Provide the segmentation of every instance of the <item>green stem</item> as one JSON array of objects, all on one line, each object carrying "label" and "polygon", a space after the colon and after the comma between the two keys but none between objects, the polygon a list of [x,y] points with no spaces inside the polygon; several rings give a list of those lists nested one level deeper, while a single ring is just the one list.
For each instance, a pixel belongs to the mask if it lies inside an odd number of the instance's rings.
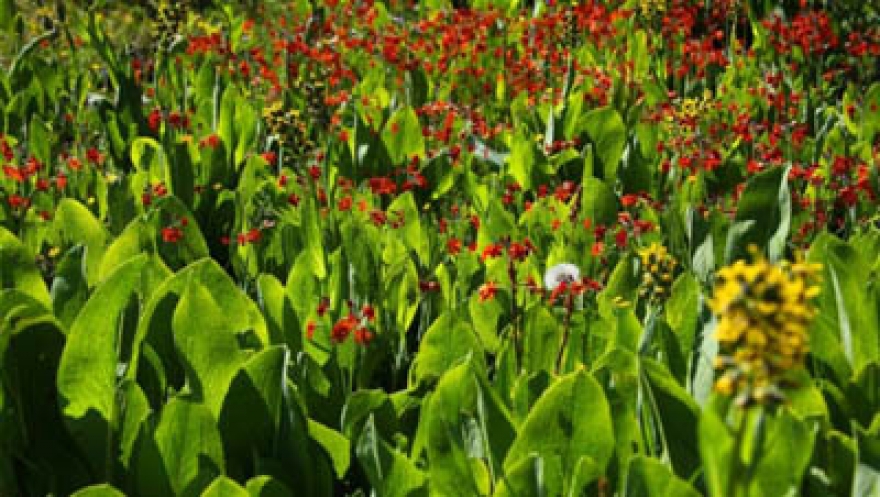
[{"label": "green stem", "polygon": [[763,453],[762,448],[766,434],[766,416],[764,408],[762,406],[758,411],[756,420],[752,429],[752,435],[750,456],[745,468],[745,476],[743,479],[743,487],[747,490],[757,468],[760,459]]},{"label": "green stem", "polygon": [[744,468],[742,463],[741,454],[748,422],[748,411],[742,411],[738,413],[740,417],[736,428],[734,445],[731,454],[730,469],[727,482],[727,491],[723,494],[727,497],[738,497],[740,489],[740,474]]},{"label": "green stem", "polygon": [[569,293],[567,297],[566,306],[566,313],[564,321],[562,339],[555,366],[555,372],[558,376],[561,372],[561,371],[564,354],[568,344],[570,333],[571,316],[572,316],[574,305],[574,300],[573,295]]}]

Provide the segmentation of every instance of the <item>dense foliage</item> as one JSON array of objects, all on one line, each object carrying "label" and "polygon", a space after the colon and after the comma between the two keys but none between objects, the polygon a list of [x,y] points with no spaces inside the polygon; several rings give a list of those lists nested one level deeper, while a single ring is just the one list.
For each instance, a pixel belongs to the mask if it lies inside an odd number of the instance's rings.
[{"label": "dense foliage", "polygon": [[877,203],[880,190],[880,10],[871,2],[848,0],[407,1],[401,0],[88,2],[0,0],[0,496],[79,495],[673,496],[880,496],[880,236]]}]

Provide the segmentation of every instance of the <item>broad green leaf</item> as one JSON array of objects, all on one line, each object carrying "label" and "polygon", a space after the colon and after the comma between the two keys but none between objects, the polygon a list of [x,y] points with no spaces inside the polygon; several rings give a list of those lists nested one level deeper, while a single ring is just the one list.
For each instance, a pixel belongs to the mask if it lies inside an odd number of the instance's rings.
[{"label": "broad green leaf", "polygon": [[53,303],[42,277],[35,263],[34,255],[10,232],[0,226],[0,289],[7,289],[14,288],[29,295],[44,305],[48,308]]},{"label": "broad green leaf", "polygon": [[532,185],[532,171],[535,165],[535,147],[534,143],[530,138],[527,131],[520,131],[513,136],[510,146],[510,154],[507,158],[508,162],[508,174],[513,177],[520,186],[525,190],[529,190]]},{"label": "broad green leaf", "polygon": [[428,240],[426,235],[422,230],[419,215],[419,211],[416,205],[412,192],[405,192],[394,200],[388,208],[388,212],[395,212],[399,211],[403,213],[404,226],[396,232],[402,234],[404,243],[412,250],[416,253],[420,261],[425,265],[429,263]]},{"label": "broad green leaf", "polygon": [[318,207],[312,202],[308,202],[303,208],[302,213],[305,225],[303,234],[307,251],[310,256],[310,260],[314,275],[319,279],[323,280],[327,275],[324,246],[318,211]]},{"label": "broad green leaf", "polygon": [[338,432],[315,421],[309,420],[308,427],[310,437],[319,444],[331,459],[335,473],[337,478],[344,478],[349,469],[351,448],[348,439]]},{"label": "broad green leaf", "polygon": [[810,464],[815,436],[815,429],[810,423],[796,419],[788,410],[783,410],[771,419],[767,420],[767,435],[762,446],[750,494],[755,496],[774,495],[797,495],[805,473]]},{"label": "broad green leaf", "polygon": [[591,177],[584,179],[582,184],[581,207],[581,213],[584,218],[589,219],[595,225],[610,225],[616,222],[618,209],[618,201],[612,190],[601,180]]},{"label": "broad green leaf", "polygon": [[394,164],[400,165],[414,156],[422,157],[425,153],[425,143],[418,117],[412,107],[404,106],[393,113],[382,132],[382,138]]},{"label": "broad green leaf", "polygon": [[496,490],[493,495],[497,497],[542,497],[546,495],[545,473],[545,465],[542,457],[536,453],[530,453],[507,469]]},{"label": "broad green leaf", "polygon": [[246,488],[251,497],[291,497],[294,495],[287,486],[278,479],[268,476],[257,476],[247,481]]},{"label": "broad green leaf", "polygon": [[791,196],[788,185],[788,169],[780,167],[774,167],[756,175],[748,181],[737,206],[735,221],[727,240],[725,258],[728,263],[747,257],[749,245],[755,244],[762,249],[766,248],[770,261],[777,261],[784,255],[785,243],[790,230],[791,218]]},{"label": "broad green leaf", "polygon": [[[877,338],[879,332],[878,323],[878,309],[869,292],[870,282],[870,266],[858,252],[846,243],[838,240],[827,234],[822,234],[813,242],[807,260],[823,264],[821,293],[817,300],[819,313],[811,332],[811,341],[815,340],[812,348],[814,354],[836,367],[839,374],[847,374],[839,364],[839,352],[843,353],[852,370],[857,371],[872,361],[880,359],[880,342]],[[837,343],[828,343],[831,339]]]},{"label": "broad green leaf", "polygon": [[631,458],[627,474],[625,489],[622,494],[625,497],[699,497],[700,495],[687,481],[674,475],[667,466],[657,460],[640,455]]},{"label": "broad green leaf", "polygon": [[595,151],[597,156],[601,161],[603,169],[602,176],[606,181],[613,182],[621,159],[626,141],[626,130],[623,120],[618,112],[612,107],[604,107],[590,111],[583,116],[586,130],[596,146]]},{"label": "broad green leaf", "polygon": [[234,481],[225,476],[218,476],[205,491],[201,493],[201,497],[250,497],[250,493]]},{"label": "broad green leaf", "polygon": [[15,17],[16,19],[17,9],[14,0],[0,0],[0,28],[7,31],[11,29],[14,23]]},{"label": "broad green leaf", "polygon": [[372,416],[368,420],[357,442],[356,449],[357,457],[373,488],[378,494],[384,497],[403,497],[427,495],[426,486],[427,480],[425,474],[421,471],[404,455],[393,448],[378,436]]},{"label": "broad green leaf", "polygon": [[687,480],[701,467],[696,427],[697,427],[700,409],[696,403],[659,362],[644,358],[641,363],[645,375],[648,399],[646,408],[656,408],[654,415],[659,417],[663,443],[675,474]]},{"label": "broad green leaf", "polygon": [[64,198],[58,204],[54,219],[54,226],[61,234],[63,240],[75,243],[82,243],[86,249],[86,274],[90,287],[100,282],[98,268],[104,253],[107,236],[106,230],[88,209],[80,203],[70,198]]},{"label": "broad green leaf", "polygon": [[147,256],[139,256],[122,265],[100,285],[78,315],[70,329],[59,366],[57,381],[59,397],[68,430],[81,446],[93,470],[99,474],[104,472],[115,456],[108,449],[114,446],[113,440],[119,421],[119,414],[116,402],[118,385],[119,363],[118,351],[121,345],[120,328],[120,317],[141,285],[148,260]]},{"label": "broad green leaf", "polygon": [[282,387],[285,380],[288,353],[282,346],[275,346],[259,352],[244,363],[235,375],[223,400],[223,405],[219,417],[219,428],[223,438],[227,460],[231,465],[233,461],[246,465],[253,454],[271,454],[273,442],[277,437],[280,424],[282,404]]},{"label": "broad green leaf", "polygon": [[107,484],[100,484],[87,487],[80,490],[73,494],[72,497],[124,497],[126,495],[111,485]]},{"label": "broad green leaf", "polygon": [[422,422],[427,424],[427,445],[430,488],[434,495],[483,495],[488,492],[489,480],[493,467],[500,471],[502,454],[497,454],[490,444],[490,438],[502,438],[507,440],[496,440],[509,444],[513,437],[513,429],[508,420],[494,418],[499,422],[508,421],[506,425],[489,427],[487,420],[478,409],[478,402],[483,398],[479,394],[482,386],[476,381],[469,364],[462,364],[452,369],[442,377],[423,412]]},{"label": "broad green leaf", "polygon": [[852,497],[875,497],[880,494],[880,435],[868,433],[857,427],[855,431],[855,435],[857,447],[857,464],[854,477],[852,492]]},{"label": "broad green leaf", "polygon": [[148,225],[142,219],[135,219],[129,224],[121,234],[112,241],[105,252],[98,269],[98,281],[103,280],[117,268],[124,263],[148,250],[153,250],[153,244],[149,242]]},{"label": "broad green leaf", "polygon": [[610,460],[615,446],[610,409],[603,391],[596,381],[586,372],[582,370],[565,376],[547,389],[532,409],[521,428],[506,457],[504,464],[505,471],[510,471],[533,453],[539,454],[545,463],[543,469],[546,488],[550,495],[576,495],[581,492],[582,488],[571,488],[581,458],[587,458],[601,471]]},{"label": "broad green leaf", "polygon": [[89,290],[83,269],[85,251],[83,246],[77,246],[70,249],[61,257],[56,266],[51,288],[51,300],[54,313],[65,326],[69,327],[89,297]]},{"label": "broad green leaf", "polygon": [[673,284],[670,297],[665,306],[665,314],[668,325],[675,333],[681,348],[681,351],[687,358],[691,353],[697,332],[699,313],[700,290],[698,281],[689,273],[684,273],[677,278]]},{"label": "broad green leaf", "polygon": [[248,355],[239,345],[238,332],[226,318],[224,309],[221,305],[201,282],[191,280],[184,291],[172,319],[172,326],[175,344],[181,361],[186,371],[188,392],[194,400],[204,403],[215,418],[219,418],[221,409],[231,382]]},{"label": "broad green leaf", "polygon": [[[173,320],[177,306],[190,284],[199,289],[199,298],[208,298],[212,303],[214,311],[210,319],[223,321],[215,324],[234,334],[236,341],[270,343],[265,322],[256,304],[246,296],[223,269],[213,259],[204,259],[188,266],[163,282],[145,303],[132,348],[132,364],[128,374],[131,378],[138,373],[138,365],[142,343],[146,340],[158,353],[167,371],[177,371],[181,374],[173,329]],[[192,347],[211,348],[211,343],[182,343],[182,350],[188,350]],[[185,316],[189,320],[200,318],[199,309],[193,309],[194,315]],[[193,330],[186,329],[199,335],[200,327]],[[188,333],[179,340],[187,342]],[[207,291],[208,297],[200,294]]]},{"label": "broad green leaf", "polygon": [[458,319],[450,310],[438,317],[427,331],[422,339],[418,353],[412,364],[410,374],[410,383],[415,386],[435,381],[446,371],[470,356],[478,368],[484,368],[484,353],[477,337],[467,320]]},{"label": "broad green leaf", "polygon": [[705,478],[709,497],[728,497],[727,490],[730,477],[731,458],[734,452],[734,440],[723,419],[711,409],[706,409],[700,417],[698,428],[700,452],[702,459]]},{"label": "broad green leaf", "polygon": [[[155,435],[155,443],[168,482],[175,495],[189,496],[198,495],[218,476],[224,473],[224,456],[221,438],[217,428],[215,419],[203,404],[180,398],[172,398],[164,408]],[[143,478],[157,478],[158,475],[147,475]]]}]

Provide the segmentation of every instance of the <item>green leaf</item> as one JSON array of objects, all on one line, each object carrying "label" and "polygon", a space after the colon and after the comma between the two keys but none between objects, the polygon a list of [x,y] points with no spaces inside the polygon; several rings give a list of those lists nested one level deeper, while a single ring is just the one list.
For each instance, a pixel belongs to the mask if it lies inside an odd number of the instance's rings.
[{"label": "green leaf", "polygon": [[243,364],[233,379],[225,396],[219,418],[219,426],[223,439],[228,462],[234,461],[246,466],[253,454],[271,454],[273,442],[276,438],[279,430],[282,406],[282,386],[285,380],[288,353],[281,345],[263,350],[252,357]]},{"label": "green leaf", "polygon": [[310,201],[303,208],[302,213],[305,225],[303,234],[307,251],[310,256],[314,275],[318,278],[322,280],[327,276],[324,251],[324,246],[317,207],[314,203]]},{"label": "green leaf", "polygon": [[839,354],[842,352],[853,371],[858,371],[870,362],[880,359],[880,342],[876,339],[880,331],[878,327],[878,308],[869,291],[871,269],[867,261],[851,246],[827,234],[822,234],[813,242],[807,260],[823,264],[822,287],[818,300],[818,316],[811,330],[811,341],[817,340],[811,348],[816,355],[835,367],[842,380],[849,376],[844,365],[840,365]]},{"label": "green leaf", "polygon": [[153,246],[149,241],[148,226],[142,219],[134,219],[123,231],[119,236],[114,239],[105,252],[97,272],[99,281],[103,280],[117,268],[124,263],[146,251],[153,251]]},{"label": "green leaf", "polygon": [[279,480],[270,476],[258,476],[249,480],[246,485],[246,489],[251,497],[291,497],[294,495],[287,486]]},{"label": "green leaf", "polygon": [[0,289],[7,289],[14,288],[34,298],[48,308],[52,306],[52,301],[43,279],[35,263],[34,255],[10,232],[0,226]]},{"label": "green leaf", "polygon": [[100,281],[98,274],[99,265],[104,253],[107,236],[106,230],[88,209],[80,203],[70,198],[64,198],[58,204],[53,222],[55,227],[61,234],[64,240],[75,243],[82,243],[86,249],[86,258],[85,270],[90,288]]},{"label": "green leaf", "polygon": [[880,436],[866,432],[860,428],[856,427],[855,431],[855,435],[857,446],[857,464],[854,477],[852,495],[854,497],[875,497],[880,494]]},{"label": "green leaf", "polygon": [[659,461],[638,454],[630,460],[623,497],[699,497],[700,495],[687,481],[675,476],[668,467]]},{"label": "green leaf", "polygon": [[589,177],[584,179],[582,184],[581,207],[581,212],[584,217],[591,220],[594,225],[611,225],[615,223],[617,219],[618,205],[617,198],[609,187],[603,181],[596,178]]},{"label": "green leaf", "polygon": [[512,445],[504,462],[505,471],[509,472],[533,453],[539,454],[544,462],[543,471],[548,495],[578,495],[583,489],[571,487],[581,458],[589,459],[601,472],[609,461],[613,453],[615,444],[610,409],[601,387],[588,373],[582,370],[565,376],[547,389],[531,410]]},{"label": "green leaf", "polygon": [[790,231],[791,217],[791,197],[788,186],[788,168],[776,167],[753,176],[748,182],[737,206],[736,216],[728,236],[725,257],[727,263],[747,257],[749,245],[755,244],[760,248],[766,248],[770,261],[776,261],[783,257],[786,240]]},{"label": "green leaf", "polygon": [[14,0],[0,0],[0,29],[8,31],[13,27],[15,18],[17,13],[17,9]]},{"label": "green leaf", "polygon": [[[215,419],[205,405],[181,398],[172,398],[164,408],[155,435],[155,444],[171,490],[177,495],[189,496],[198,495],[216,477],[224,473],[224,456],[221,438],[217,428]],[[158,478],[153,474],[144,474],[144,478]]]},{"label": "green leaf", "polygon": [[393,113],[383,129],[382,138],[389,153],[393,164],[400,165],[414,156],[424,157],[425,151],[425,143],[418,117],[411,106],[403,106]]},{"label": "green leaf", "polygon": [[509,419],[490,392],[484,392],[469,364],[462,364],[452,369],[442,377],[428,403],[424,405],[422,423],[426,423],[429,478],[432,493],[442,495],[485,495],[490,485],[489,477],[500,476],[503,456],[512,441],[515,432]]},{"label": "green leaf", "polygon": [[73,497],[125,497],[125,494],[109,484],[100,484],[94,485],[79,490],[71,496]]},{"label": "green leaf", "polygon": [[414,198],[411,192],[405,192],[394,200],[388,208],[388,212],[400,211],[404,214],[404,218],[405,223],[402,229],[396,230],[396,232],[402,234],[404,243],[408,247],[415,252],[422,264],[427,265],[429,262],[428,240],[426,235],[422,230],[418,209]]},{"label": "green leaf", "polygon": [[426,332],[421,342],[418,354],[412,364],[410,374],[410,383],[415,386],[434,381],[450,368],[471,356],[477,366],[485,369],[483,351],[478,339],[469,323],[465,320],[457,318],[451,311],[447,311],[438,318]]},{"label": "green leaf", "polygon": [[427,495],[425,487],[427,480],[423,472],[418,469],[413,463],[402,454],[389,446],[386,442],[378,437],[374,421],[371,415],[366,423],[356,446],[356,452],[361,465],[373,489],[380,495],[384,497],[411,497]]},{"label": "green leaf", "polygon": [[654,414],[658,416],[662,431],[664,444],[672,466],[678,476],[688,479],[701,467],[698,444],[697,427],[700,409],[696,403],[659,362],[644,358],[642,364],[647,382],[649,401],[656,410]]},{"label": "green leaf", "polygon": [[349,468],[350,462],[351,449],[348,439],[338,432],[315,421],[309,420],[308,425],[309,434],[324,450],[331,459],[337,478],[344,478]]},{"label": "green leaf", "polygon": [[618,112],[611,106],[598,109],[594,109],[583,116],[586,130],[596,146],[596,153],[602,164],[603,170],[602,178],[612,183],[616,177],[617,170],[621,159],[626,141],[626,130],[623,120]]},{"label": "green leaf", "polygon": [[45,164],[49,163],[52,159],[51,146],[53,142],[51,130],[47,124],[42,121],[39,117],[33,116],[30,121],[30,126],[28,130],[28,143],[30,153],[41,162]]},{"label": "green leaf", "polygon": [[534,143],[529,136],[527,130],[521,130],[513,136],[510,148],[510,154],[507,158],[508,162],[508,172],[524,190],[529,190],[532,185],[532,171],[535,165],[536,160],[535,155],[535,147]]},{"label": "green leaf", "polygon": [[710,497],[727,497],[728,482],[730,475],[731,458],[734,452],[734,440],[723,419],[711,409],[706,409],[700,417],[698,427],[699,441],[704,473]]},{"label": "green leaf", "polygon": [[499,481],[499,485],[494,493],[494,497],[542,497],[546,495],[546,487],[544,478],[544,462],[541,456],[535,453],[531,453],[511,466],[505,473],[504,477]]},{"label": "green leaf", "polygon": [[187,372],[187,387],[194,400],[202,402],[208,407],[213,416],[219,418],[222,405],[232,380],[247,357],[247,353],[240,348],[236,329],[232,327],[225,315],[224,309],[209,291],[200,282],[190,281],[183,294],[172,318],[172,327],[179,358]]},{"label": "green leaf", "polygon": [[203,497],[250,497],[251,494],[234,481],[225,476],[218,476],[201,495]]},{"label": "green leaf", "polygon": [[[136,378],[139,373],[139,365],[145,343],[154,350],[171,384],[182,384],[185,380],[187,371],[183,369],[179,356],[194,347],[211,349],[212,343],[185,343],[188,339],[199,335],[201,330],[197,327],[193,335],[186,333],[176,341],[173,323],[178,303],[191,284],[208,293],[213,306],[212,325],[217,326],[216,320],[221,320],[223,329],[232,332],[236,343],[240,340],[252,347],[260,348],[257,344],[267,344],[269,340],[265,322],[257,306],[241,290],[213,259],[205,259],[188,266],[163,282],[153,293],[144,305],[132,345],[132,362],[126,377]],[[187,320],[199,320],[198,309],[194,309],[196,316],[185,316]],[[227,337],[223,336],[220,340],[228,344]],[[190,378],[194,376],[194,371],[189,369]],[[222,310],[218,319],[217,308]]]},{"label": "green leaf", "polygon": [[699,314],[699,306],[700,290],[698,281],[689,273],[684,273],[677,278],[672,287],[670,298],[666,304],[665,316],[668,325],[675,332],[682,353],[686,357],[690,356],[696,336]]},{"label": "green leaf", "polygon": [[89,290],[83,270],[85,251],[83,246],[77,246],[69,250],[62,256],[55,269],[55,275],[52,280],[51,293],[51,300],[54,313],[65,326],[69,327],[89,297]]},{"label": "green leaf", "polygon": [[140,256],[119,267],[95,292],[83,308],[72,325],[68,334],[66,346],[61,357],[57,378],[58,391],[66,426],[81,447],[96,474],[108,474],[112,469],[113,453],[109,451],[119,419],[116,401],[119,358],[117,354],[121,344],[119,319],[142,283],[144,269],[148,260],[146,256]]},{"label": "green leaf", "polygon": [[760,454],[750,495],[795,495],[799,492],[804,475],[810,464],[812,455],[815,429],[812,424],[797,419],[787,410],[783,410],[767,422],[768,433]]}]

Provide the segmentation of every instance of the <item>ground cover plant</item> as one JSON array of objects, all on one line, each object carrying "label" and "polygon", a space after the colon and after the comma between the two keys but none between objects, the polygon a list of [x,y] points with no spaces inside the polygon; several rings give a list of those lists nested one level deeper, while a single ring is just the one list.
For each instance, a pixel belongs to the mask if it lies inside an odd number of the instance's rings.
[{"label": "ground cover plant", "polygon": [[66,2],[0,1],[0,496],[63,495],[685,496],[880,496],[880,237],[877,208],[880,117],[880,10],[872,2],[808,0],[375,1],[371,0]]}]

